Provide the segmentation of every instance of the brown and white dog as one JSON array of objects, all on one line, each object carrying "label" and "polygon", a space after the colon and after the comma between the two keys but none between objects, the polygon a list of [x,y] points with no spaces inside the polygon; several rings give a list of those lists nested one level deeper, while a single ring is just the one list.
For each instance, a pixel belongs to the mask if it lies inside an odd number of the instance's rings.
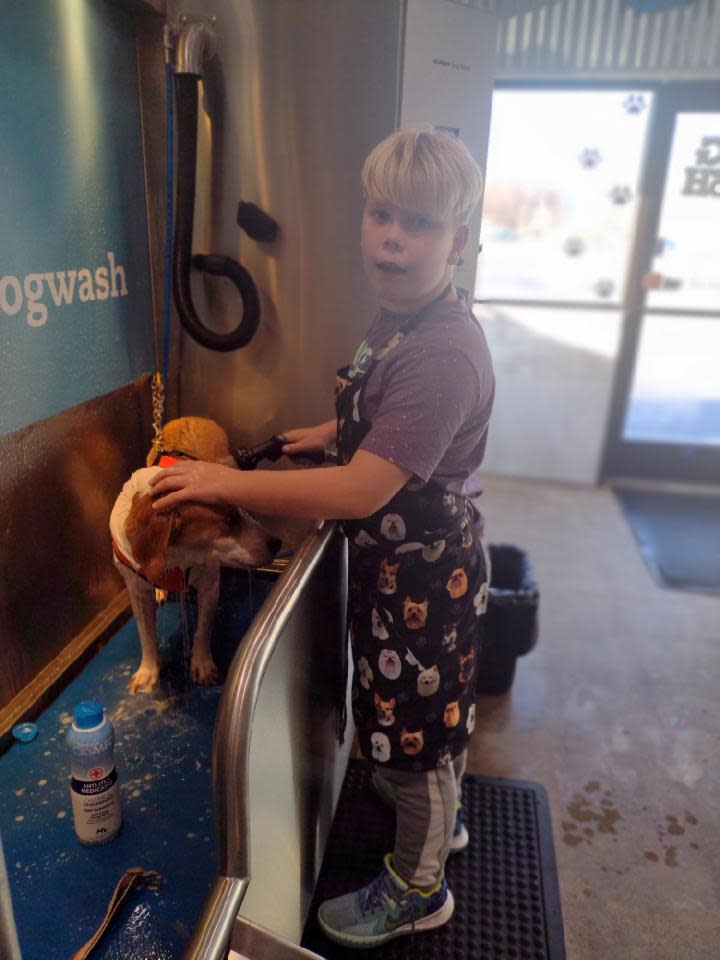
[{"label": "brown and white dog", "polygon": [[182,457],[233,464],[227,434],[215,421],[197,417],[183,417],[167,423],[163,429],[163,448],[168,452],[155,467],[156,452],[152,449],[148,455],[148,466],[134,472],[117,498],[110,519],[115,566],[126,582],[142,645],[142,661],[129,683],[130,693],[151,692],[158,684],[160,670],[156,634],[156,590],[180,591],[191,585],[197,591],[197,625],[193,638],[189,673],[194,681],[204,684],[216,683],[219,675],[210,650],[212,628],[219,595],[221,565],[253,569],[270,562],[280,546],[280,541],[274,538],[246,513],[231,507],[188,502],[162,514],[153,510],[149,481],[161,469]]}]

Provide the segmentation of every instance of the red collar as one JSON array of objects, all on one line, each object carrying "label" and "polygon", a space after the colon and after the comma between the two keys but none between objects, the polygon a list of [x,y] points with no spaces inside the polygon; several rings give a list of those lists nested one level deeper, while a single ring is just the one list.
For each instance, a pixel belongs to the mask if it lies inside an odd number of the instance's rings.
[{"label": "red collar", "polygon": [[176,593],[184,593],[187,589],[187,583],[185,575],[182,569],[178,567],[165,570],[159,579],[152,581],[148,578],[141,568],[136,568],[126,556],[121,551],[117,543],[113,540],[113,550],[118,560],[155,588]]}]

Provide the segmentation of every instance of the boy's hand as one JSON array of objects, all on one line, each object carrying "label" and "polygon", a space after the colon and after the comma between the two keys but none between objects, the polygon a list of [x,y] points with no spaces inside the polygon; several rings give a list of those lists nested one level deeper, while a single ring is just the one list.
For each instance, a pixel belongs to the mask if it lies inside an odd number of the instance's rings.
[{"label": "boy's hand", "polygon": [[297,428],[281,432],[288,442],[281,447],[284,454],[295,459],[302,459],[302,454],[315,454],[324,453],[329,444],[335,439],[335,421],[307,428]]},{"label": "boy's hand", "polygon": [[163,512],[182,502],[191,501],[214,504],[228,502],[228,479],[232,484],[240,472],[221,464],[199,461],[180,461],[158,473],[149,481],[154,497],[152,508]]}]

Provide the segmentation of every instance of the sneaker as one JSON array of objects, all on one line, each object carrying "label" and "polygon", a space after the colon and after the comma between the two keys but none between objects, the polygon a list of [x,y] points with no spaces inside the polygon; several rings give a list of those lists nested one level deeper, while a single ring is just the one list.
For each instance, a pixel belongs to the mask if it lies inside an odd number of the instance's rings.
[{"label": "sneaker", "polygon": [[469,834],[464,821],[464,810],[462,804],[458,802],[456,812],[456,816],[452,839],[450,843],[449,854],[456,854],[461,852],[467,848],[469,841]]},{"label": "sneaker", "polygon": [[320,927],[329,938],[345,947],[362,949],[375,947],[401,935],[433,929],[446,923],[453,916],[454,900],[444,876],[431,891],[425,892],[411,887],[399,877],[392,866],[390,853],[384,858],[384,870],[369,884],[357,891],[323,902],[319,908],[318,917]]}]

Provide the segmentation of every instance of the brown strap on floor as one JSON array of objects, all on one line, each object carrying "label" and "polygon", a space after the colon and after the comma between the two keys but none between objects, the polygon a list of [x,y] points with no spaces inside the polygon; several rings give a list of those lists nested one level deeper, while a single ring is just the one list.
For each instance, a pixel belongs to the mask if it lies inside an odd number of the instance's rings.
[{"label": "brown strap on floor", "polygon": [[147,886],[155,890],[159,888],[162,880],[160,873],[150,870],[146,871],[139,867],[133,867],[126,871],[118,883],[108,905],[104,919],[92,937],[72,956],[71,960],[86,960],[105,932],[114,917],[132,890],[140,887]]}]

